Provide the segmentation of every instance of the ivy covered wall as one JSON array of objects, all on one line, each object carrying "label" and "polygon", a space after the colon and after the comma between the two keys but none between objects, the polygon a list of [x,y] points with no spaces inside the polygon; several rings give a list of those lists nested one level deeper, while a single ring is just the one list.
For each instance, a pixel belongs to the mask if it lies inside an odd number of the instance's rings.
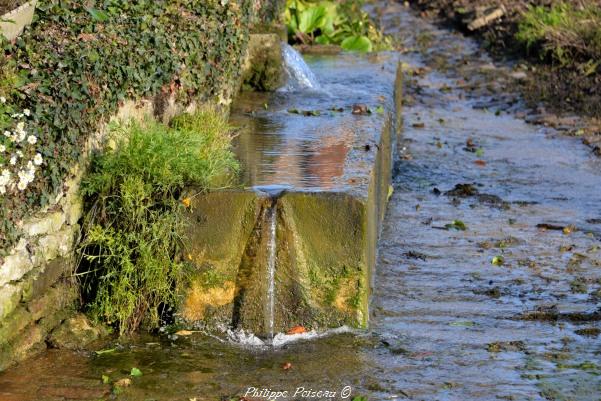
[{"label": "ivy covered wall", "polygon": [[0,132],[6,133],[0,137],[0,164],[5,177],[0,184],[0,250],[7,250],[19,235],[18,221],[28,212],[52,204],[74,162],[79,159],[88,137],[113,114],[124,100],[175,94],[184,103],[190,100],[217,100],[236,81],[248,38],[248,26],[256,6],[249,0],[141,0],[133,2],[128,0],[79,1],[75,0],[42,0],[38,6],[34,23],[13,43],[5,43],[0,88]]}]

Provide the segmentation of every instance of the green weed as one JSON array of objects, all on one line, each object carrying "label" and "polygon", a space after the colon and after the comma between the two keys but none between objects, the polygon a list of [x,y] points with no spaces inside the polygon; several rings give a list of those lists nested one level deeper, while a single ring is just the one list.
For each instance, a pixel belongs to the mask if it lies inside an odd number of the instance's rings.
[{"label": "green weed", "polygon": [[185,227],[184,215],[185,207],[178,199],[183,188],[192,185],[205,189],[225,184],[238,167],[231,152],[229,131],[224,117],[208,111],[176,118],[170,127],[156,122],[134,123],[113,127],[111,135],[115,138],[114,150],[94,158],[90,173],[83,181],[81,190],[89,206],[84,225],[84,236],[81,244],[82,260],[80,270],[87,310],[93,318],[117,326],[121,335],[138,329],[142,323],[152,328],[159,326],[162,310],[167,306],[173,306],[177,303],[175,288],[182,275],[183,263],[178,256],[181,251],[181,236]]},{"label": "green weed", "polygon": [[516,39],[523,44],[531,51],[539,50],[541,58],[549,58],[563,66],[579,65],[586,75],[596,72],[601,58],[601,7],[592,4],[579,8],[561,1],[549,8],[541,6],[530,6],[519,25]]}]

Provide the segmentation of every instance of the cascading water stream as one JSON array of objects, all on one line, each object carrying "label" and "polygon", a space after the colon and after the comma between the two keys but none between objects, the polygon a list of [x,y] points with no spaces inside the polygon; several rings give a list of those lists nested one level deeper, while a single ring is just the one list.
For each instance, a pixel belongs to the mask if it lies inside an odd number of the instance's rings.
[{"label": "cascading water stream", "polygon": [[286,84],[280,91],[312,90],[316,90],[320,88],[319,83],[315,75],[306,63],[300,53],[291,46],[285,43],[282,43],[282,53],[284,64],[284,69],[286,77]]},{"label": "cascading water stream", "polygon": [[274,335],[275,293],[275,278],[276,256],[276,237],[277,221],[276,204],[274,203],[267,212],[268,230],[268,241],[267,245],[268,249],[267,272],[268,285],[267,294],[267,319],[266,319],[269,332],[269,340],[273,339]]}]

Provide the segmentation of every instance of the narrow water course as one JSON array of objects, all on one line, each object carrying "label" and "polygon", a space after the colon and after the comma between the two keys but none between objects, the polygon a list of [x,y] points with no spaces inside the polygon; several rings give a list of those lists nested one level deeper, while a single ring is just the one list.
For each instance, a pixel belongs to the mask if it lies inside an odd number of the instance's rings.
[{"label": "narrow water course", "polygon": [[[582,144],[548,129],[529,125],[516,116],[522,106],[519,101],[499,112],[473,107],[505,94],[495,89],[495,75],[505,73],[502,65],[490,73],[492,62],[480,53],[475,43],[419,19],[399,4],[386,6],[384,25],[406,45],[401,57],[406,69],[403,149],[395,168],[394,188],[381,235],[369,331],[337,331],[267,350],[236,345],[198,333],[191,336],[142,337],[106,346],[111,352],[95,354],[50,350],[0,375],[0,400],[91,400],[115,398],[121,400],[175,400],[264,399],[262,389],[287,392],[285,399],[341,399],[344,388],[349,385],[353,396],[364,396],[371,400],[557,400],[598,401],[601,393],[601,162]],[[275,154],[261,153],[257,161],[273,167],[266,175],[254,175],[256,185],[271,183],[277,173],[289,184],[334,185],[337,171],[325,176],[296,174],[313,167],[298,160],[316,153],[312,152],[291,152],[286,165],[299,167],[295,174],[277,166]],[[110,395],[111,386],[101,383],[103,374],[114,381],[127,376],[133,366],[144,372],[117,396]],[[327,61],[318,58],[309,60],[320,82],[327,82]],[[275,241],[276,208],[269,209],[270,243]],[[310,397],[310,390],[336,392],[336,397]],[[298,144],[299,138],[270,137],[262,139]],[[269,286],[268,316],[273,319],[273,288]],[[311,124],[311,117],[294,116],[293,124]],[[478,90],[466,90],[466,81],[478,82]],[[268,266],[275,260],[275,249],[270,248]],[[424,37],[429,37],[431,46],[421,47]],[[267,278],[272,283],[272,267]]]}]

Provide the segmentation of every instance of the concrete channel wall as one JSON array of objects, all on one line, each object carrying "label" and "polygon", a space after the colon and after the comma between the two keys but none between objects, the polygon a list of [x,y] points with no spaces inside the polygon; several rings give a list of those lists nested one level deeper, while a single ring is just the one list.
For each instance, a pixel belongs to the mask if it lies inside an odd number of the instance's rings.
[{"label": "concrete channel wall", "polygon": [[397,71],[390,111],[382,115],[371,116],[377,123],[368,125],[372,131],[359,135],[361,140],[374,139],[376,145],[369,150],[358,142],[346,156],[345,174],[357,183],[342,191],[312,191],[289,189],[275,195],[251,189],[232,190],[203,194],[190,189],[188,196],[192,199],[190,211],[185,258],[193,265],[180,314],[187,324],[211,328],[230,326],[249,330],[260,335],[268,332],[267,313],[269,233],[268,215],[270,209],[276,209],[276,249],[274,330],[280,332],[297,325],[317,329],[326,329],[344,325],[361,328],[367,327],[369,318],[369,300],[375,267],[377,241],[391,188],[391,173],[401,126],[401,72]]}]

